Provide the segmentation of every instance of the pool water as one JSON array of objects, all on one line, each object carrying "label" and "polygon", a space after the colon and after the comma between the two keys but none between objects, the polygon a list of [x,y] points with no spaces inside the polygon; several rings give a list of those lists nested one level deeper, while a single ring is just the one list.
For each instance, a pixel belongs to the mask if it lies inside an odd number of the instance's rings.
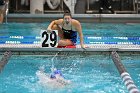
[{"label": "pool water", "polygon": [[[77,93],[81,92],[88,93],[128,93],[128,92],[122,81],[118,72],[111,59],[110,55],[82,55],[58,56],[54,59],[54,63],[55,67],[61,70],[66,79],[71,81],[71,84],[63,88],[57,88],[57,89],[45,87],[43,86],[38,82],[39,80],[36,74],[40,67],[45,67],[45,72],[49,74],[52,72],[50,71],[51,65],[51,59],[54,55],[50,56],[45,55],[39,56],[40,55],[34,56],[28,55],[26,56],[12,56],[2,73],[0,75],[0,93]],[[140,27],[140,24],[128,23],[82,23],[84,38],[85,43],[87,44],[97,42],[133,42],[133,44],[140,44],[140,35],[139,31]],[[8,24],[1,24],[0,27],[0,44],[6,41],[16,41],[25,42],[29,41],[32,42],[36,41],[40,41],[41,40],[33,37],[38,37],[40,36],[40,32],[42,29],[46,29],[49,23],[10,23]],[[138,54],[134,56],[122,56],[122,61],[125,66],[132,77],[134,81],[140,90],[140,66],[139,62],[140,58]],[[23,36],[27,37],[23,39],[19,38],[9,38],[9,36]]]},{"label": "pool water", "polygon": [[[140,28],[140,24],[136,23],[81,23],[83,29],[83,33],[86,35],[91,35],[99,37],[115,37],[119,36],[126,37],[124,36],[131,37],[139,37],[140,35],[140,33],[138,33]],[[50,23],[7,23],[9,24],[4,24],[0,25],[0,35],[5,35],[3,36],[7,35],[20,36],[26,36],[31,35],[35,36],[40,34],[40,30],[43,29],[47,29],[47,28],[49,24]]]},{"label": "pool water", "polygon": [[[54,65],[57,69],[61,70],[65,78],[66,79],[71,81],[70,85],[68,85],[63,88],[56,88],[56,89],[48,87],[45,87],[38,82],[39,81],[37,76],[36,73],[39,69],[41,67],[45,67],[45,72],[49,74],[51,73],[51,69],[50,71],[52,60],[50,59],[54,56],[49,55],[35,56],[28,55],[26,56],[12,56],[8,63],[1,74],[0,75],[0,93],[81,93],[128,93],[128,92],[122,81],[118,72],[110,56],[110,55],[73,55],[68,56],[60,55],[55,58],[54,59]],[[140,58],[138,54],[137,56],[129,56],[131,57],[126,56],[122,56],[122,61],[138,87],[140,90],[140,69],[139,62]]]},{"label": "pool water", "polygon": [[[87,44],[91,43],[95,44],[99,42],[108,42],[105,44],[109,44],[112,43],[116,44],[116,42],[125,42],[129,42],[133,44],[140,44],[140,35],[139,31],[140,27],[140,24],[136,23],[81,23],[83,29],[84,39],[85,43]],[[40,31],[46,29],[49,24],[50,23],[11,23],[7,24],[4,24],[0,25],[0,37],[1,43],[5,42],[6,41],[17,41],[24,42],[29,41],[31,42],[36,41],[40,41],[40,39],[32,38],[35,37],[39,37],[40,35]],[[2,36],[30,36],[32,37],[27,37],[23,39],[17,38],[5,38]],[[78,45],[79,43],[79,39],[77,43]],[[122,44],[124,43],[120,43]]]},{"label": "pool water", "polygon": [[131,57],[127,56],[122,57],[122,61],[124,65],[127,69],[127,70],[130,74],[133,79],[139,88],[140,90],[140,56],[136,55],[131,56],[133,55],[129,56]]}]

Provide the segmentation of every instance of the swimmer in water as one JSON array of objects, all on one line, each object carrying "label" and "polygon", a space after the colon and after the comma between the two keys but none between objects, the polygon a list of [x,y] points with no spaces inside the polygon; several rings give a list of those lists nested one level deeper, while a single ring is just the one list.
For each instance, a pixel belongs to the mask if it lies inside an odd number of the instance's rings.
[{"label": "swimmer in water", "polygon": [[70,83],[70,81],[69,80],[65,80],[63,75],[61,71],[56,69],[56,71],[55,69],[51,75],[50,74],[50,79],[54,79],[59,83],[63,85],[66,85]]},{"label": "swimmer in water", "polygon": [[44,86],[50,86],[48,87],[58,88],[63,87],[71,83],[70,82],[70,81],[65,79],[64,76],[63,76],[61,71],[56,69],[55,69],[51,75],[48,74],[42,71],[37,71],[36,74],[39,79],[39,83],[40,83]]}]

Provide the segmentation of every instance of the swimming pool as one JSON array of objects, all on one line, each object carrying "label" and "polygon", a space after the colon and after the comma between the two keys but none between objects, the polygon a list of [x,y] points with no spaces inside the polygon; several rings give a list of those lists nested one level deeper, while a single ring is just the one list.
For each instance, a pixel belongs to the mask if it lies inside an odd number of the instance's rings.
[{"label": "swimming pool", "polygon": [[[129,44],[140,45],[140,35],[139,31],[140,27],[140,24],[132,23],[96,23],[82,23],[84,38],[85,43],[88,44]],[[0,25],[0,44],[9,43],[19,43],[27,44],[40,43],[40,32],[42,29],[46,29],[48,25],[48,23],[8,23],[10,24],[6,24]],[[79,39],[77,43],[78,45],[79,43]]]},{"label": "swimming pool", "polygon": [[[65,78],[71,81],[71,84],[63,88],[56,88],[56,89],[45,86],[40,84],[37,75],[36,77],[36,72],[38,71],[40,67],[45,67],[45,72],[47,73],[51,73],[50,69],[51,67],[51,58],[54,56],[50,55],[32,56],[33,55],[21,56],[12,56],[12,57],[9,61],[4,70],[0,75],[0,93],[53,93],[67,93],[65,92],[72,93],[80,93],[78,92],[87,93],[128,93],[128,92],[122,81],[118,72],[114,64],[111,59],[110,55],[88,55],[83,54],[79,55],[71,55],[67,56],[65,55],[61,55],[57,56],[54,60],[54,64],[56,68],[61,70]],[[140,60],[140,59],[139,55],[135,56],[130,56],[130,57],[122,55],[122,60],[137,86],[140,88],[140,68],[138,60]]]},{"label": "swimming pool", "polygon": [[[37,56],[30,55],[22,56],[24,55],[18,56],[14,55],[6,66],[4,70],[0,75],[0,93],[12,93],[10,92],[19,93],[60,93],[68,92],[73,93],[85,92],[94,93],[128,93],[128,92],[121,79],[118,72],[111,59],[109,54],[102,55],[102,54],[87,55],[77,54],[70,55],[67,53],[68,56],[62,55],[55,58],[55,66],[59,69],[61,69],[66,79],[70,80],[73,82],[64,88],[57,89],[53,89],[43,86],[39,83],[37,78],[36,73],[40,67],[45,66],[46,73],[50,73],[51,59],[54,55],[41,55],[43,56],[35,55]],[[94,23],[96,24],[88,23],[82,23],[84,36],[84,40],[86,44],[113,44],[124,44],[128,44],[140,45],[140,35],[139,31],[140,27],[140,24],[128,23],[123,23],[118,24],[112,23]],[[4,44],[8,41],[17,41],[24,44],[30,44],[37,43],[34,41],[40,41],[39,35],[41,29],[46,29],[49,23],[10,23],[5,25],[4,24],[0,25],[0,44]],[[131,56],[123,56],[123,61],[124,65],[129,69],[127,69],[130,73],[139,89],[140,89],[140,76],[139,69],[140,71],[139,65],[139,55]],[[7,42],[12,44],[13,42]],[[21,37],[24,36],[24,38]],[[132,72],[135,71],[135,73]]]}]

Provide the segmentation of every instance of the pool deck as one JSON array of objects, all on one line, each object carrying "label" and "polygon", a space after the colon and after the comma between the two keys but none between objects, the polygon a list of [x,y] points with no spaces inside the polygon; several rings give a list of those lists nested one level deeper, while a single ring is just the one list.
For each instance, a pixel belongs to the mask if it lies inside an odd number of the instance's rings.
[{"label": "pool deck", "polygon": [[[74,16],[72,17],[82,22],[115,22],[130,23],[140,23],[140,14],[75,14],[71,15]],[[8,14],[8,22],[46,22],[61,18],[63,17],[63,14]]]}]

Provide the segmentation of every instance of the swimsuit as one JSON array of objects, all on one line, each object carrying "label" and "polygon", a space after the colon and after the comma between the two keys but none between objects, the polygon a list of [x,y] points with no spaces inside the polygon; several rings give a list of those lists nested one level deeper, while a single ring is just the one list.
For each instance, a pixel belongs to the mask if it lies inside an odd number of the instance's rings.
[{"label": "swimsuit", "polygon": [[62,28],[64,39],[69,39],[75,44],[77,41],[77,31],[73,31],[71,27],[71,30],[67,30],[62,27]]}]

